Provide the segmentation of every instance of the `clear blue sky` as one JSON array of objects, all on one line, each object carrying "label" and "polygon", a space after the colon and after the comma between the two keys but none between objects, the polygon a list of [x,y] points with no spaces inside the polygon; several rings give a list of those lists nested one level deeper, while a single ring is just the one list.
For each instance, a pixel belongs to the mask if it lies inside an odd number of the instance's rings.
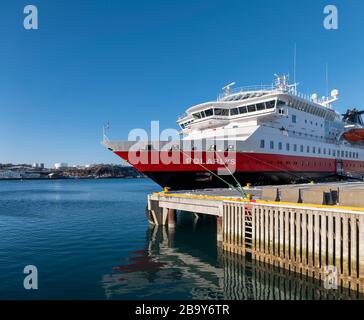
[{"label": "clear blue sky", "polygon": [[[97,163],[118,163],[119,159],[100,145],[103,123],[111,121],[111,139],[125,139],[132,128],[149,128],[150,120],[160,120],[162,128],[176,127],[176,116],[191,105],[215,98],[224,84],[235,81],[241,86],[272,82],[273,74],[292,72],[294,43],[296,42],[298,55],[297,76],[302,93],[317,92],[325,94],[325,63],[330,65],[330,88],[340,88],[341,101],[337,106],[341,112],[348,106],[364,107],[364,0],[268,0],[264,1],[200,0],[138,0],[93,0],[3,0],[0,9],[0,162],[28,163],[43,162],[49,165],[60,161],[72,164]],[[328,31],[323,28],[323,7],[328,4],[336,4],[339,10],[339,31]],[[35,4],[39,11],[39,31],[28,31],[23,28],[23,9],[26,4]]]}]

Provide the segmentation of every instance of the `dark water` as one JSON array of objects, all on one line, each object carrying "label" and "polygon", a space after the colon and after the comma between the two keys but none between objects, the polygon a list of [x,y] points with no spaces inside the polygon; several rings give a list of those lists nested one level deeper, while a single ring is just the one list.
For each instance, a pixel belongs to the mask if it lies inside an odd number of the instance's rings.
[{"label": "dark water", "polygon": [[[160,188],[148,180],[136,180],[29,181],[0,181],[0,299],[340,299],[357,298],[347,292],[325,290],[317,283],[243,258],[221,253],[216,247],[215,221],[206,217],[194,222],[194,217],[187,213],[179,214],[178,223],[174,234],[162,227],[150,228],[145,217],[146,195]],[[39,290],[28,291],[23,288],[23,270],[26,265],[36,265],[39,273]]]}]

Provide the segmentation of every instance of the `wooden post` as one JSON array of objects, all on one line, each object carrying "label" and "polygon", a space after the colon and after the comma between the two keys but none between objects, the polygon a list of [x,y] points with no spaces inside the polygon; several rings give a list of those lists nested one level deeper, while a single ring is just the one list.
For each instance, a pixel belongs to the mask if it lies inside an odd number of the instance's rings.
[{"label": "wooden post", "polygon": [[[357,268],[357,263],[358,259],[357,254],[357,216],[352,214],[350,218],[351,222],[350,226],[351,230],[351,255],[350,259],[351,263],[351,268],[350,273],[351,279],[356,281],[358,277]],[[354,282],[352,281],[352,288],[354,288],[353,284]]]},{"label": "wooden post", "polygon": [[289,210],[291,211],[290,218],[291,219],[290,222],[290,270],[296,271],[295,270],[295,228],[295,218],[296,212],[293,210]]},{"label": "wooden post", "polygon": [[226,203],[223,207],[223,237],[223,243],[226,244],[227,242],[227,206]]},{"label": "wooden post", "polygon": [[320,227],[321,213],[319,212],[314,212],[314,249],[314,263],[315,277],[316,279],[320,279],[321,274],[320,265],[320,237]]},{"label": "wooden post", "polygon": [[359,272],[360,284],[360,288],[361,292],[364,292],[364,244],[363,246],[364,240],[364,216],[362,215],[360,215],[359,220],[359,226],[358,224],[359,230]]},{"label": "wooden post", "polygon": [[320,263],[321,269],[321,273],[327,266],[327,253],[326,255],[327,249],[327,220],[325,212],[322,212],[321,217],[321,259]]},{"label": "wooden post", "polygon": [[278,266],[279,266],[279,255],[280,251],[279,234],[279,209],[277,208],[273,211],[274,219],[274,247],[275,265]]},{"label": "wooden post", "polygon": [[216,221],[217,239],[217,245],[218,247],[222,247],[223,241],[223,223],[221,215],[216,217]]},{"label": "wooden post", "polygon": [[348,253],[349,245],[348,223],[348,217],[345,213],[343,216],[343,270],[342,272],[344,279],[345,284],[347,280],[347,278],[349,275],[349,267],[348,269],[349,264],[348,262],[349,257]]},{"label": "wooden post", "polygon": [[237,234],[238,232],[237,240],[237,244],[241,250],[242,253],[243,251],[242,234],[242,209],[241,205],[237,205]]},{"label": "wooden post", "polygon": [[307,258],[307,253],[308,249],[307,242],[307,213],[305,210],[302,215],[302,261],[301,259],[302,267],[302,271],[305,275],[306,274]]},{"label": "wooden post", "polygon": [[253,215],[255,218],[255,226],[254,226],[256,230],[255,232],[254,247],[254,252],[253,250],[254,257],[255,259],[259,259],[260,247],[260,241],[261,243],[260,234],[260,228],[261,224],[260,217],[260,213],[261,209],[259,207],[255,206],[254,206],[252,210],[253,210]]},{"label": "wooden post", "polygon": [[342,270],[341,269],[341,218],[338,214],[335,218],[335,265],[337,269],[338,274],[341,274]]},{"label": "wooden post", "polygon": [[289,255],[289,248],[290,244],[289,239],[290,234],[289,233],[289,213],[288,209],[284,209],[285,223],[285,261],[286,265],[289,265],[290,258]]},{"label": "wooden post", "polygon": [[264,261],[265,247],[265,242],[264,244],[265,236],[265,230],[264,215],[265,209],[264,207],[260,207],[260,256],[259,254],[260,259],[258,260],[263,261]]},{"label": "wooden post", "polygon": [[176,222],[176,210],[172,209],[168,209],[168,227],[172,229],[175,228]]},{"label": "wooden post", "polygon": [[328,213],[328,232],[327,237],[328,235],[328,264],[329,266],[333,266],[334,264],[334,241],[333,222],[333,215],[330,211],[330,213]]},{"label": "wooden post", "polygon": [[274,233],[273,216],[273,210],[271,209],[268,210],[269,214],[269,259],[270,263],[273,263],[274,261],[274,250],[273,252],[274,244]]},{"label": "wooden post", "polygon": [[284,254],[284,216],[284,212],[280,207],[279,210],[279,240],[280,242],[279,247],[280,255],[279,253],[280,261],[280,267],[283,268]]},{"label": "wooden post", "polygon": [[301,267],[301,240],[302,236],[301,235],[302,231],[301,226],[301,219],[302,215],[303,215],[301,211],[298,211],[296,215],[296,271],[300,271]]},{"label": "wooden post", "polygon": [[311,276],[312,276],[313,266],[314,261],[313,252],[314,245],[313,240],[313,215],[312,211],[308,211],[308,245],[307,249],[308,263],[308,275]]}]

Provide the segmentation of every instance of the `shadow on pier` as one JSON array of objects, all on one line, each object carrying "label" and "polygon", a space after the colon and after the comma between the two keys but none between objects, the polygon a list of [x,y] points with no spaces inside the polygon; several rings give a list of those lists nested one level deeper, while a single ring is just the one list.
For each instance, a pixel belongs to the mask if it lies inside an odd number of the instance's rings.
[{"label": "shadow on pier", "polygon": [[137,251],[130,252],[130,256],[113,269],[112,273],[103,276],[102,283],[107,299],[197,299],[206,300],[215,299],[238,300],[331,300],[364,299],[364,296],[345,289],[328,290],[318,281],[245,257],[221,251],[216,245],[216,219],[203,215],[199,217],[190,214],[184,214],[179,216],[175,230],[160,226],[150,227],[146,233],[146,246]]}]

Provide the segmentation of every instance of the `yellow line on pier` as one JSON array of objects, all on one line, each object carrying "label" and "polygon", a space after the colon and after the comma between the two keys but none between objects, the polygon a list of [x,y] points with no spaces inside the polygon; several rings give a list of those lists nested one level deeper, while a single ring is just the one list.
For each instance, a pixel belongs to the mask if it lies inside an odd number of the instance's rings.
[{"label": "yellow line on pier", "polygon": [[247,203],[255,204],[253,203],[280,206],[289,206],[305,208],[310,207],[308,208],[321,209],[329,209],[347,211],[364,212],[364,208],[360,207],[333,206],[328,205],[324,205],[305,203],[282,202],[278,202],[263,200],[252,200],[244,198],[227,197],[219,196],[198,195],[184,194],[177,194],[161,192],[152,193],[155,195],[174,198],[197,199],[206,200],[221,201],[225,201]]}]

